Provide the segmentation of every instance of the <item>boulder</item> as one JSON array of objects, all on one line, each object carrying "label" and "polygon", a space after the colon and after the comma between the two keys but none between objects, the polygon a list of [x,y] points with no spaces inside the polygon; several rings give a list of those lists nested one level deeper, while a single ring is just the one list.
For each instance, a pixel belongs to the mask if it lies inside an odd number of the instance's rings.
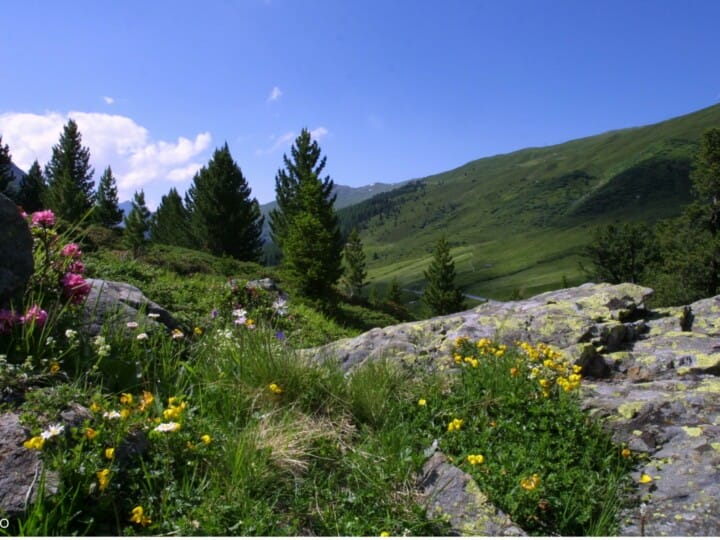
[{"label": "boulder", "polygon": [[[444,362],[451,362],[450,352],[457,336],[475,340],[485,337],[511,345],[519,341],[550,344],[583,369],[582,407],[601,420],[616,441],[641,456],[641,467],[634,473],[635,487],[630,506],[622,512],[621,536],[713,536],[720,528],[720,338],[720,296],[701,300],[690,305],[650,310],[645,305],[653,290],[635,285],[586,284],[515,302],[488,302],[465,312],[378,329],[302,353],[315,360],[335,358],[348,372],[373,359],[393,358],[407,366],[434,369]],[[462,523],[474,523],[471,534],[507,534],[494,528],[494,515],[484,513],[487,506],[484,498],[461,495],[468,490],[458,471],[445,472],[450,465],[433,456],[426,466],[426,474],[448,474],[446,483],[456,495],[435,495],[429,510],[436,508],[451,517],[451,523],[458,534],[464,532]],[[638,482],[643,474],[651,476],[651,482]],[[486,519],[486,528],[476,525]]]},{"label": "boulder", "polygon": [[20,213],[15,203],[4,195],[0,194],[0,308],[9,308],[11,301],[20,301],[27,283],[34,270],[33,247],[33,240],[27,223]]},{"label": "boulder", "polygon": [[114,325],[118,328],[124,328],[128,322],[137,322],[141,309],[146,317],[150,314],[157,314],[157,318],[147,320],[149,325],[161,323],[171,330],[181,327],[180,323],[164,308],[148,299],[138,288],[127,283],[94,279],[88,279],[91,289],[84,306],[84,330],[88,335],[93,336],[100,334],[104,324]]},{"label": "boulder", "polygon": [[57,492],[58,484],[58,473],[44,471],[42,462],[39,458],[37,451],[24,448],[23,443],[30,437],[21,425],[18,415],[11,413],[0,414],[0,516],[9,518],[23,514],[28,504],[35,502],[42,480],[45,487],[45,494],[50,495]]}]

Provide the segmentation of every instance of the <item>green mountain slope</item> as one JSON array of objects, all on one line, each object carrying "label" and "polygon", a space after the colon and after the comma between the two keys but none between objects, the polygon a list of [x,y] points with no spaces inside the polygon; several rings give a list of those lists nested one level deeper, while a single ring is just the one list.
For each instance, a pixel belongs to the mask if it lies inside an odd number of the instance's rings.
[{"label": "green mountain slope", "polygon": [[421,179],[339,211],[342,220],[359,224],[372,280],[383,285],[395,275],[405,289],[422,289],[423,271],[428,265],[432,248],[440,234],[446,235],[452,247],[459,283],[471,294],[504,300],[518,293],[527,295],[582,281],[584,277],[578,265],[581,251],[594,227],[617,220],[655,220],[676,215],[691,198],[689,174],[692,155],[702,133],[708,128],[720,125],[720,104],[694,113],[649,126],[619,130],[543,148],[530,148],[507,154],[475,160],[455,169]]}]

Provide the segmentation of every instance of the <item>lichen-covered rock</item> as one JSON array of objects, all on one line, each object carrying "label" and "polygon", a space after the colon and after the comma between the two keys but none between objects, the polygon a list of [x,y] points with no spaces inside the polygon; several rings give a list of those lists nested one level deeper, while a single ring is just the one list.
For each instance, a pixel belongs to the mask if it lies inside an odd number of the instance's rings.
[{"label": "lichen-covered rock", "polygon": [[27,505],[35,501],[42,481],[45,487],[45,494],[49,495],[57,491],[58,483],[58,478],[56,473],[45,471],[36,451],[25,448],[23,444],[28,438],[27,431],[21,426],[18,415],[12,413],[0,414],[0,517],[12,517],[22,514],[25,510]]},{"label": "lichen-covered rock", "polygon": [[0,308],[8,308],[12,300],[19,300],[34,269],[33,248],[33,240],[27,223],[21,216],[15,203],[0,193]]},{"label": "lichen-covered rock", "polygon": [[448,520],[454,534],[468,536],[526,536],[526,533],[510,520],[508,516],[494,507],[480,490],[477,484],[470,475],[449,463],[446,457],[440,452],[435,452],[431,458],[425,463],[420,484],[427,508],[428,516],[433,519],[439,518]]},{"label": "lichen-covered rock", "polygon": [[[720,319],[720,295],[683,306],[649,310],[644,306],[652,291],[636,285],[587,284],[579,287],[546,293],[519,302],[489,302],[474,309],[452,315],[373,330],[355,338],[342,340],[303,353],[314,358],[336,358],[347,371],[367,361],[384,357],[396,359],[406,365],[431,368],[448,359],[456,337],[467,337],[473,340],[485,337],[512,345],[515,341],[544,342],[562,351],[566,357],[583,367],[583,406],[602,421],[617,442],[642,456],[643,467],[635,472],[636,488],[632,505],[622,512],[621,534],[627,536],[713,536],[720,530]],[[492,514],[487,514],[487,501],[478,493],[466,494],[461,472],[448,472],[448,485],[454,485],[455,501],[437,496],[429,510],[454,515],[448,509],[461,509],[453,526],[458,534],[500,535]],[[425,469],[444,472],[452,465],[432,460]],[[643,474],[650,476],[651,482],[638,482]]]},{"label": "lichen-covered rock", "polygon": [[[93,336],[100,334],[104,324],[116,326],[121,329],[129,322],[138,321],[139,313],[142,309],[146,317],[150,313],[158,314],[157,321],[172,330],[180,327],[180,323],[164,308],[148,299],[138,288],[127,283],[93,279],[88,279],[91,289],[84,306],[84,327],[87,334]],[[148,324],[155,324],[155,320],[149,319]]]}]

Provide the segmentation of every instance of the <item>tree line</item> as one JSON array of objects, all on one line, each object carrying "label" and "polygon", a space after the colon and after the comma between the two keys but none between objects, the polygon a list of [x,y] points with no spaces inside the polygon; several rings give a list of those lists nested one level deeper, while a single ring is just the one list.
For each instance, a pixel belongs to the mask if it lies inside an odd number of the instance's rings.
[{"label": "tree line", "polygon": [[627,222],[612,224],[596,229],[590,242],[583,254],[592,263],[587,273],[594,279],[616,283],[626,282],[639,283],[655,289],[655,302],[659,305],[681,305],[718,294],[720,287],[720,128],[711,128],[704,133],[692,162],[690,176],[694,200],[684,208],[680,216],[660,221],[652,225],[640,222],[634,223]]}]

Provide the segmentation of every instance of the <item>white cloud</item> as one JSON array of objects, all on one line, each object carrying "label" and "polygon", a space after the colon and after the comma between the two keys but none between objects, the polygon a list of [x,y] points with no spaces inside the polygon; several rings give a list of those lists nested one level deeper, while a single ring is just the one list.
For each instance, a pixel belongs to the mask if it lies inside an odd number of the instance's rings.
[{"label": "white cloud", "polygon": [[272,102],[278,100],[283,94],[282,90],[278,87],[274,86],[271,91],[269,97],[267,98],[267,102]]},{"label": "white cloud", "polygon": [[110,105],[114,104],[115,100],[114,98],[107,96],[103,96],[102,98],[105,103],[109,105]]},{"label": "white cloud", "polygon": [[209,132],[197,134],[193,139],[178,137],[177,142],[153,141],[147,129],[128,117],[101,113],[71,111],[65,115],[51,111],[41,115],[30,113],[0,113],[0,133],[3,137],[3,143],[8,144],[14,162],[22,169],[27,170],[36,158],[42,166],[48,162],[52,154],[52,146],[57,144],[62,131],[69,118],[75,119],[82,137],[82,144],[90,149],[91,163],[96,169],[96,181],[106,166],[110,165],[117,180],[120,200],[130,199],[134,191],[159,182],[180,182],[191,178],[200,167],[196,160],[210,147],[212,138]]},{"label": "white cloud", "polygon": [[[298,134],[294,132],[287,132],[278,137],[272,136],[269,138],[274,141],[270,147],[263,149],[258,149],[254,152],[257,156],[271,154],[283,148],[291,146],[292,142],[297,138]],[[323,137],[329,134],[329,130],[322,126],[321,126],[309,131],[312,139],[318,141]]]}]

